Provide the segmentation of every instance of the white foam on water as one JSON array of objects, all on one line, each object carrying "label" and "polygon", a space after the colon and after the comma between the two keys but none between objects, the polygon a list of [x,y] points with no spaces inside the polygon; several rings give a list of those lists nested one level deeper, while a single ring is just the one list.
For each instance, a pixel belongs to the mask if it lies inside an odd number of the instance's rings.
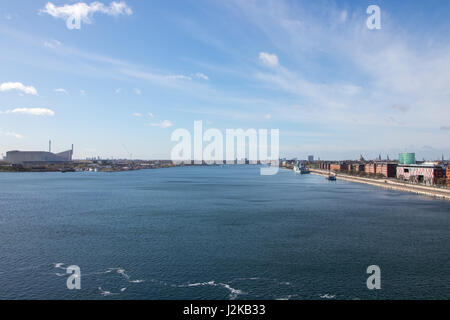
[{"label": "white foam on water", "polygon": [[325,299],[333,299],[337,296],[329,294],[327,293],[328,294],[320,295],[319,296],[320,298]]},{"label": "white foam on water", "polygon": [[130,279],[129,275],[127,273],[126,275],[126,270],[121,268],[119,268],[115,271],[119,274],[120,274],[128,280]]},{"label": "white foam on water", "polygon": [[217,283],[213,280],[211,281],[205,282],[191,283],[184,285],[180,285],[177,287],[192,287],[205,286],[209,286],[222,287],[230,291],[229,297],[231,301],[232,300],[236,299],[238,295],[244,294],[245,293],[241,290],[233,288],[228,284],[224,283]]},{"label": "white foam on water", "polygon": [[280,298],[275,299],[277,300],[289,300],[294,296],[292,295],[288,295],[288,296]]},{"label": "white foam on water", "polygon": [[219,284],[230,291],[230,295],[229,296],[231,300],[232,300],[236,299],[238,295],[243,294],[243,290],[242,292],[241,290],[232,288],[231,286],[227,284],[219,283]]},{"label": "white foam on water", "polygon": [[142,283],[146,280],[131,280],[128,282],[133,283]]},{"label": "white foam on water", "polygon": [[65,264],[63,263],[55,263],[54,266],[54,268],[64,269],[64,270],[67,268],[61,267]]},{"label": "white foam on water", "polygon": [[126,286],[125,288],[121,288],[120,291],[123,292],[127,289]]},{"label": "white foam on water", "polygon": [[216,285],[214,281],[210,281],[208,282],[196,283],[192,283],[185,285],[188,287],[207,286],[207,285],[211,286],[215,286]]},{"label": "white foam on water", "polygon": [[109,291],[104,290],[100,287],[97,288],[101,291],[101,295],[103,296],[107,296],[114,295],[116,294]]}]

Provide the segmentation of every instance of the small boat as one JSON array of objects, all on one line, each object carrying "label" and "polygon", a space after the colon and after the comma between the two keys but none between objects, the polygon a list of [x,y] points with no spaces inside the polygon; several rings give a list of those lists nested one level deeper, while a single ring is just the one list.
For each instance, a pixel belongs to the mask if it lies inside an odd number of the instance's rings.
[{"label": "small boat", "polygon": [[332,181],[336,181],[336,179],[337,181],[336,176],[332,175],[328,175],[330,176],[326,177],[327,180]]},{"label": "small boat", "polygon": [[75,172],[75,169],[73,168],[61,168],[60,171],[61,173],[74,172]]}]

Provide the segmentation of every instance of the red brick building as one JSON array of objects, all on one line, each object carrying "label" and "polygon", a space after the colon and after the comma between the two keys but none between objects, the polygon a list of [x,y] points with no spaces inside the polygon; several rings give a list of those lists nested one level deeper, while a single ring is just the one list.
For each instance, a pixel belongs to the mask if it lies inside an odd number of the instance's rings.
[{"label": "red brick building", "polygon": [[377,163],[376,166],[376,174],[380,174],[384,176],[385,177],[392,178],[396,177],[397,170],[397,164],[395,163],[391,163],[385,162],[383,163]]},{"label": "red brick building", "polygon": [[450,189],[450,166],[448,166],[446,170],[446,179],[447,187],[449,187]]},{"label": "red brick building", "polygon": [[365,165],[365,172],[368,174],[375,174],[377,173],[376,169],[377,171],[377,164],[375,163],[370,163]]}]

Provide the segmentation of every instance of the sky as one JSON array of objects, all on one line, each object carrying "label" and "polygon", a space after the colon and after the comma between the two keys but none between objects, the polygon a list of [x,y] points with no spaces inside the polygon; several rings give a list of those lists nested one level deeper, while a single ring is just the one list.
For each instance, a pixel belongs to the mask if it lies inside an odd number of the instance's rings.
[{"label": "sky", "polygon": [[[87,157],[150,159],[168,159],[175,143],[170,138],[174,129],[183,128],[193,131],[194,120],[202,120],[204,128],[233,129],[280,129],[280,156],[305,158],[309,155],[331,160],[358,159],[361,153],[366,159],[381,157],[397,158],[399,152],[416,152],[418,159],[450,158],[450,1],[406,1],[188,0],[179,1],[141,0],[84,2],[67,0],[16,0],[0,1],[0,155],[12,150],[47,150],[51,138],[54,152],[64,151],[75,145],[74,158],[83,159]],[[368,29],[366,22],[370,15],[366,11],[369,5],[380,6],[381,29]]]}]

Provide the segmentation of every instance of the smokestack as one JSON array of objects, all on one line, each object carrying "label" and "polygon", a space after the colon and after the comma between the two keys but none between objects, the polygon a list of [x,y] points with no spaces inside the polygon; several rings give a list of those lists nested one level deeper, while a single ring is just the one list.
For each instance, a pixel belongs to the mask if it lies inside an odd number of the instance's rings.
[{"label": "smokestack", "polygon": [[49,140],[49,152],[51,152],[51,140]]}]

